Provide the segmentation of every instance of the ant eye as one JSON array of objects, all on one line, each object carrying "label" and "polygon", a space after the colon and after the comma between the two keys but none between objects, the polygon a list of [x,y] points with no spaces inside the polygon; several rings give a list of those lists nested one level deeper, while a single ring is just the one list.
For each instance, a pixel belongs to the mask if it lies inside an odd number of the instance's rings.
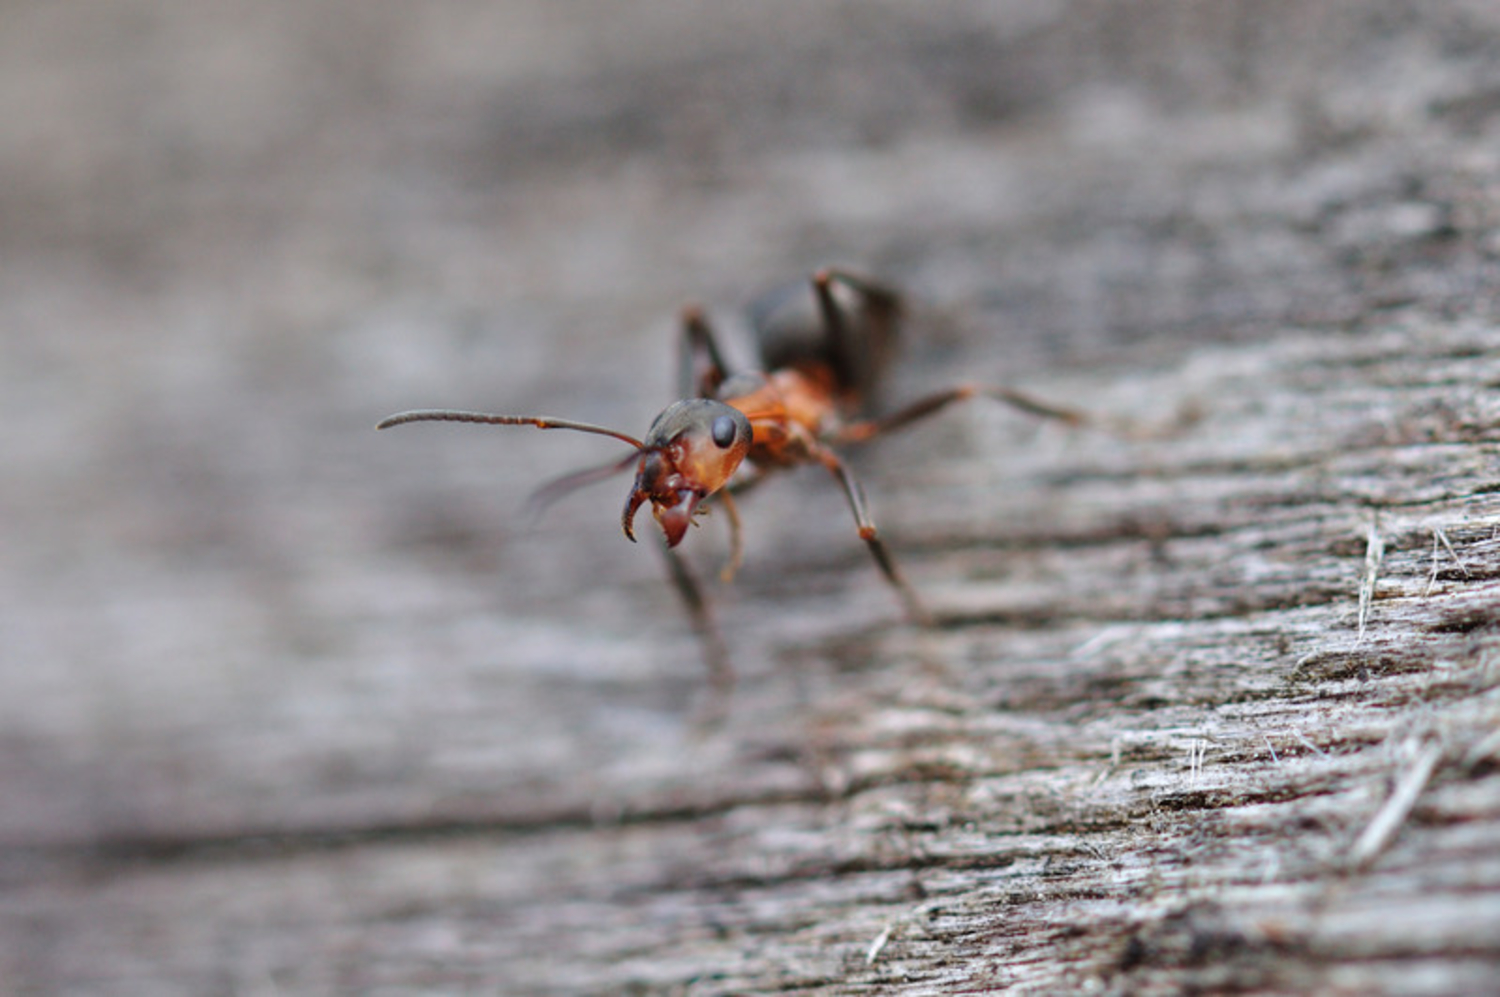
[{"label": "ant eye", "polygon": [[711,436],[715,444],[722,449],[726,449],[734,443],[737,429],[735,421],[730,415],[721,415],[714,419],[711,428]]}]

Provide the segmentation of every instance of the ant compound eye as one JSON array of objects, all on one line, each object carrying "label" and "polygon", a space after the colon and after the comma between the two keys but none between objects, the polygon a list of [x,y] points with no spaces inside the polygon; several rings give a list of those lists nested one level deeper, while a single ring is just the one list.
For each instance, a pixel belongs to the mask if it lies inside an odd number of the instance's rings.
[{"label": "ant compound eye", "polygon": [[711,436],[715,444],[722,449],[727,449],[735,442],[737,431],[736,423],[732,416],[725,414],[715,418],[711,427]]}]

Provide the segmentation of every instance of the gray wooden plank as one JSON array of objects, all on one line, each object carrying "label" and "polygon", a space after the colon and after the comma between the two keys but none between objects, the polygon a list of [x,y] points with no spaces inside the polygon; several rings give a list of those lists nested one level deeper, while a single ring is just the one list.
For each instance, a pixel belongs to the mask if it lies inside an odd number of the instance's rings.
[{"label": "gray wooden plank", "polygon": [[[1461,993],[1491,989],[1500,960],[1496,768],[1497,425],[1494,14],[1473,5],[1344,4],[871,6],[854,25],[831,8],[706,12],[667,2],[608,8],[231,4],[189,12],[140,4],[16,5],[3,38],[0,345],[0,593],[0,977],[11,992],[937,993],[962,989]],[[653,552],[618,538],[619,488],[585,491],[527,529],[517,508],[535,482],[611,454],[608,441],[441,426],[374,434],[376,417],[417,404],[541,410],[640,430],[670,392],[674,309],[703,299],[723,321],[757,288],[832,260],[873,268],[913,289],[918,308],[894,398],[964,378],[997,379],[1128,422],[1141,433],[1072,431],[975,404],[871,448],[857,462],[885,534],[940,618],[931,630],[906,627],[854,535],[840,497],[813,473],[766,486],[745,502],[750,556],[739,580],[715,593],[741,678],[723,726],[696,728],[704,670]],[[723,555],[722,523],[691,538],[705,570]]]}]

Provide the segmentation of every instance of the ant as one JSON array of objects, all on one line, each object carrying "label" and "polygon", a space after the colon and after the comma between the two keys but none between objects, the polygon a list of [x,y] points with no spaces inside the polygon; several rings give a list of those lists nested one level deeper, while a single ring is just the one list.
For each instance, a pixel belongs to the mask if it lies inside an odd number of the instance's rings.
[{"label": "ant", "polygon": [[626,537],[635,542],[634,519],[647,502],[663,534],[670,572],[699,635],[715,686],[723,689],[733,681],[726,647],[714,623],[702,588],[676,549],[711,498],[724,507],[730,526],[730,558],[721,576],[728,581],[742,560],[740,518],[733,497],[779,469],[814,463],[827,469],[841,485],[862,540],[914,623],[928,623],[931,619],[879,535],[862,488],[835,448],[863,443],[932,415],[950,404],[976,396],[988,396],[1032,414],[1081,426],[1084,415],[1008,388],[963,385],[932,394],[882,417],[867,416],[868,405],[894,351],[905,309],[901,294],[882,284],[838,269],[823,269],[810,279],[816,310],[811,322],[788,317],[785,294],[752,310],[752,322],[764,372],[731,374],[703,311],[693,306],[683,310],[679,376],[681,397],[658,415],[642,439],[602,426],[545,416],[490,414],[451,410],[414,410],[390,416],[379,423],[377,430],[418,421],[447,421],[571,430],[613,437],[634,449],[626,459],[570,474],[542,486],[531,497],[532,508],[635,465],[635,479],[620,520]]}]

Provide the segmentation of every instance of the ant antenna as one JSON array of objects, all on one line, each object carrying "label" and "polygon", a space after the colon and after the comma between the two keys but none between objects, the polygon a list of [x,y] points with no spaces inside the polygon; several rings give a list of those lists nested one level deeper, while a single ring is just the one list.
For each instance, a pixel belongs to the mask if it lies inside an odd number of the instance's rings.
[{"label": "ant antenna", "polygon": [[381,430],[408,423],[422,421],[443,421],[498,425],[528,425],[543,429],[566,429],[612,437],[630,445],[639,452],[648,449],[643,442],[623,432],[587,423],[541,416],[522,416],[502,415],[456,410],[413,410],[389,416],[377,424],[376,429]]}]

